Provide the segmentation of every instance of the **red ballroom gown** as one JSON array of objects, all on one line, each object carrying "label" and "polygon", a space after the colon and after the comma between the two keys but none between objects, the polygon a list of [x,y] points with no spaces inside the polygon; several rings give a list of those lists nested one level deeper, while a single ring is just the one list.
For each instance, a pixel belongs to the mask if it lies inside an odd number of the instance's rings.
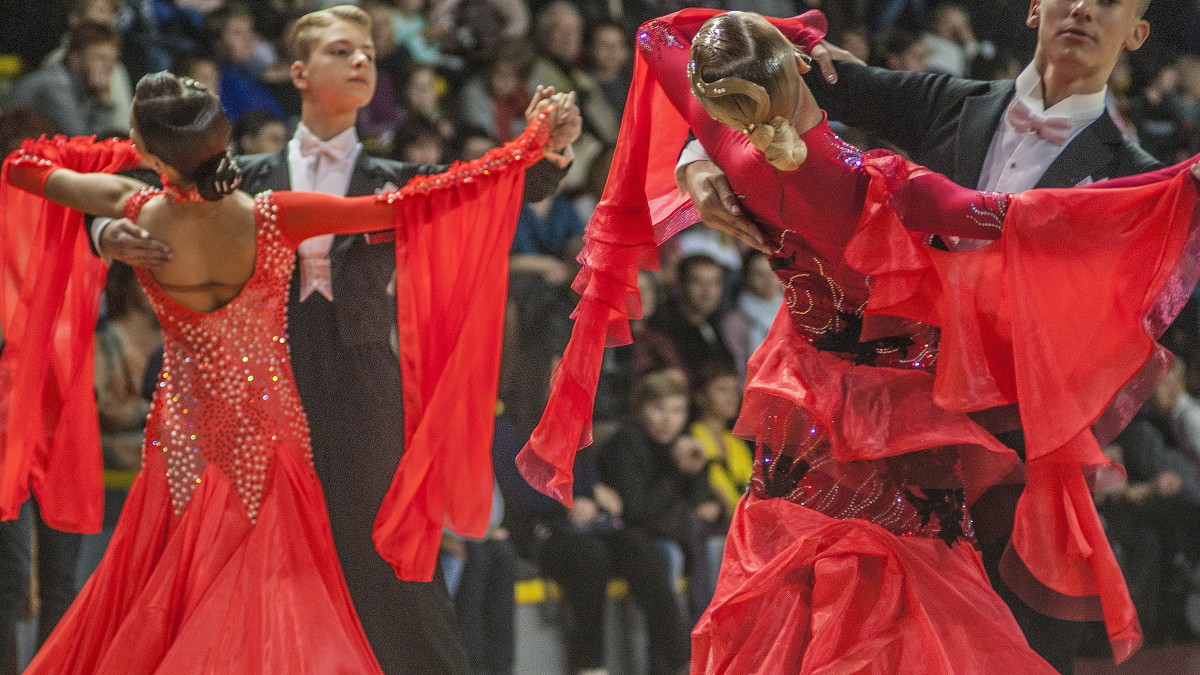
[{"label": "red ballroom gown", "polygon": [[[686,71],[691,38],[714,11],[684,10],[641,27],[635,76],[606,193],[587,231],[575,332],[559,369],[546,415],[518,460],[532,484],[563,500],[570,496],[570,456],[591,439],[588,418],[603,346],[629,341],[627,318],[637,318],[636,271],[656,266],[654,245],[697,218],[673,187],[674,154],[654,155],[648,147],[681,147],[690,128],[722,169],[773,251],[769,257],[787,298],[767,338],[750,360],[745,398],[735,432],[756,442],[755,473],[731,525],[715,597],[693,632],[692,673],[1053,673],[1028,646],[1009,610],[993,591],[974,545],[969,505],[992,484],[1026,481],[1008,566],[1043,611],[1068,618],[1106,619],[1119,659],[1135,649],[1140,636],[1127,591],[1100,528],[1084,479],[1110,467],[1089,428],[1116,401],[1123,416],[1151,379],[1140,367],[1155,360],[1151,334],[1177,311],[1190,270],[1177,267],[1192,226],[1192,181],[1165,171],[1140,190],[1051,191],[1017,196],[975,192],[887,153],[863,153],[836,137],[824,122],[803,135],[809,157],[795,172],[771,168],[746,137],[711,119],[692,95]],[[1031,450],[1027,467],[990,432],[1018,403]],[[1092,217],[1088,200],[1105,203],[1106,228],[1158,243],[1148,249],[1110,240],[1071,226]],[[810,45],[824,34],[824,17],[812,12],[796,19],[772,21],[794,42]],[[931,234],[1002,240],[961,258],[926,246]],[[1062,326],[1056,337],[1075,335],[1074,351],[1057,342],[1058,362],[1035,359],[1046,323]],[[1126,321],[1105,340],[1080,340],[1075,317],[1086,316],[1100,333],[1117,306]],[[1048,270],[998,280],[1024,257]],[[1058,245],[1083,246],[1090,250],[1061,262],[1052,253]],[[1139,271],[1125,284],[1110,281],[1115,261],[1123,272]],[[1120,357],[1129,359],[1100,377],[1089,371]],[[1023,302],[1049,298],[1021,316],[1010,316]],[[1074,378],[1087,388],[1084,394],[1059,385]],[[1030,350],[1018,343],[1030,331]]]},{"label": "red ballroom gown", "polygon": [[[167,296],[147,270],[137,270],[164,332],[164,363],[146,428],[142,470],[134,482],[104,558],[31,665],[28,673],[100,673],[357,674],[381,672],[353,609],[332,542],[323,495],[312,462],[308,431],[290,365],[286,332],[286,304],[297,242],[319,233],[368,231],[395,227],[402,246],[420,247],[433,227],[449,224],[432,214],[449,212],[468,216],[462,231],[487,231],[490,213],[505,223],[480,239],[490,240],[503,262],[519,205],[524,166],[539,157],[547,126],[541,121],[511,144],[441,175],[420,177],[396,193],[348,199],[308,193],[262,193],[254,199],[257,255],[253,274],[233,301],[209,313],[192,309]],[[9,163],[7,176],[15,185],[39,187],[50,156],[65,164],[83,164],[90,152],[123,152],[119,145],[102,148],[60,139],[29,143]],[[135,220],[144,203],[171,196],[147,187],[127,203],[127,215]],[[412,300],[404,285],[436,285],[435,275],[406,281],[402,273],[401,304]],[[491,350],[467,344],[498,364],[498,338]],[[479,277],[503,292],[504,274]],[[470,289],[470,273],[463,271],[451,282]],[[482,470],[491,484],[485,443]],[[468,324],[468,330],[488,335],[488,327]],[[346,447],[345,452],[371,452],[372,448]],[[485,363],[480,387],[487,398]],[[469,396],[457,408],[472,408]],[[34,457],[34,473],[45,473]],[[494,377],[489,402],[494,407]],[[483,321],[497,323],[484,311]]]}]

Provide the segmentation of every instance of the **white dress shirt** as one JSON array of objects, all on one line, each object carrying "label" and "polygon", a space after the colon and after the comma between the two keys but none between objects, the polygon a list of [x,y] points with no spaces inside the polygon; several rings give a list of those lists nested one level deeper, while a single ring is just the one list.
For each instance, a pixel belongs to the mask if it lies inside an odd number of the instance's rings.
[{"label": "white dress shirt", "polygon": [[[354,126],[325,141],[317,138],[302,122],[287,145],[287,156],[292,190],[317,192],[339,196],[346,196],[354,167],[362,148]],[[334,235],[320,235],[301,242],[297,249],[299,255],[300,279],[299,299],[303,302],[316,292],[333,301],[329,254]]]},{"label": "white dress shirt", "polygon": [[[1041,78],[1032,63],[1016,78],[1015,93],[992,139],[977,186],[980,190],[1009,193],[1021,192],[1034,188],[1050,166],[1066,146],[1055,144],[1034,133],[1017,131],[1008,120],[1008,110],[1020,100],[1034,113],[1048,117],[1065,117],[1071,121],[1071,130],[1067,141],[1067,145],[1089,125],[1098,119],[1104,111],[1107,87],[1096,93],[1073,95],[1046,110],[1042,96]],[[1107,177],[1096,176],[1085,179],[1084,184]]]}]

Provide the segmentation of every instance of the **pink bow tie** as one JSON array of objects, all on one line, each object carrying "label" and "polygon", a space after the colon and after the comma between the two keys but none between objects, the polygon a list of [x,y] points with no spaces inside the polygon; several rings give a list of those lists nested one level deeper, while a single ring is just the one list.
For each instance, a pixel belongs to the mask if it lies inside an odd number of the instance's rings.
[{"label": "pink bow tie", "polygon": [[1035,113],[1024,103],[1018,100],[1009,109],[1007,115],[1008,122],[1018,131],[1024,133],[1036,133],[1042,138],[1056,145],[1063,146],[1069,138],[1072,127],[1071,119],[1067,117],[1055,116],[1049,117]]},{"label": "pink bow tie", "polygon": [[337,137],[329,141],[323,141],[310,134],[304,134],[300,139],[300,152],[303,157],[309,157],[315,155],[320,155],[337,162],[344,161],[348,159],[355,145],[353,138],[347,135]]}]

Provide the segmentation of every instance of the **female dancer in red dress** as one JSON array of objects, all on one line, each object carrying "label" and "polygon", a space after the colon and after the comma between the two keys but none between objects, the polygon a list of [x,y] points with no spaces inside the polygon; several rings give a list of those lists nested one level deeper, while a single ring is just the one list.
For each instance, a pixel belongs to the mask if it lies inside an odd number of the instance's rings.
[{"label": "female dancer in red dress", "polygon": [[[735,432],[757,442],[755,476],[733,519],[716,596],[693,634],[693,673],[911,673],[1054,672],[1026,643],[1011,615],[991,588],[973,545],[969,505],[991,484],[1025,481],[1005,573],[1033,607],[1070,619],[1105,618],[1118,659],[1128,656],[1141,640],[1135,613],[1091,503],[1087,480],[1115,473],[1096,443],[1132,412],[1163,359],[1151,338],[1178,309],[1197,270],[1179,267],[1193,249],[1195,185],[1182,166],[1116,184],[1130,189],[1052,190],[1013,196],[970,191],[888,153],[862,153],[832,134],[799,76],[806,67],[789,40],[811,46],[824,32],[819,13],[781,22],[747,14],[686,10],[642,26],[638,62],[613,175],[587,235],[576,328],[544,420],[520,458],[526,477],[552,495],[569,496],[569,456],[589,436],[586,419],[604,341],[627,341],[637,265],[654,265],[654,244],[695,219],[671,183],[675,160],[648,151],[651,129],[656,147],[681,147],[689,127],[729,177],[765,239],[788,298],[766,341],[750,360],[746,398]],[[1025,463],[993,437],[1018,404],[1029,447]],[[969,254],[953,254],[924,245],[930,234],[1001,240]]]},{"label": "female dancer in red dress", "polygon": [[[545,110],[520,138],[478,160],[376,197],[344,198],[304,193],[264,193],[254,198],[235,191],[238,171],[226,152],[230,127],[215,96],[193,81],[160,72],[139,82],[133,113],[134,139],[149,163],[164,173],[163,190],[107,173],[77,173],[67,168],[113,170],[138,162],[138,154],[129,143],[59,138],[27,143],[4,165],[7,182],[66,207],[109,216],[125,215],[173,246],[174,260],[157,273],[137,270],[165,332],[164,366],[147,425],[143,462],[104,559],[26,672],[35,673],[380,673],[354,611],[334,552],[321,490],[311,462],[308,432],[289,363],[284,311],[296,244],[312,235],[395,229],[409,266],[397,276],[403,339],[437,347],[407,351],[414,390],[423,396],[407,413],[459,416],[491,414],[463,397],[463,367],[476,382],[488,382],[490,359],[499,364],[498,346],[479,343],[500,320],[475,304],[504,298],[504,258],[515,226],[524,166],[538,159],[547,134]],[[67,313],[86,313],[87,297],[99,288],[68,278],[79,215],[11,189],[4,193],[9,251],[26,244],[39,263],[25,270],[19,308],[5,314],[9,344],[4,368],[19,394],[87,359],[87,351],[46,352],[38,331],[53,322],[67,282]],[[22,464],[49,489],[45,462],[72,461],[28,442],[39,430],[10,429],[3,453],[6,486],[13,491],[12,467]],[[499,261],[494,269],[481,265],[473,279],[461,269],[439,274],[439,251]],[[29,407],[29,413],[46,419],[78,412],[54,409],[54,402]],[[457,392],[452,410],[438,402],[444,390]],[[44,383],[47,401],[72,399]],[[480,397],[494,407],[496,377],[490,385]],[[370,447],[346,447],[345,452],[372,452]],[[487,525],[483,523],[454,523],[466,529]]]}]

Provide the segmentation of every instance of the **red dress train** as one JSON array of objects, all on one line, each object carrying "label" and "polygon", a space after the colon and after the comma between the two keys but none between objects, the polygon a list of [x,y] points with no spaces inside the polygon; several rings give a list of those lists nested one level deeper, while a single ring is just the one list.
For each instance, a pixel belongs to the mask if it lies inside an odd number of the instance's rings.
[{"label": "red dress train", "polygon": [[[716,594],[693,633],[693,673],[913,673],[1054,672],[1027,644],[1006,606],[992,590],[974,547],[970,504],[987,488],[1001,482],[1026,482],[1005,577],[1036,609],[1065,618],[1105,618],[1118,660],[1128,656],[1141,640],[1136,615],[1089,498],[1086,480],[1114,467],[1095,450],[1094,421],[1119,423],[1150,382],[1151,336],[1179,309],[1177,289],[1196,276],[1181,267],[1184,240],[1192,235],[1190,182],[1161,181],[1143,190],[1174,193],[1155,210],[1151,193],[1095,189],[1089,198],[1124,216],[1111,224],[1118,233],[1138,225],[1137,245],[1103,249],[1093,231],[1057,238],[1086,212],[1082,195],[1065,201],[1080,205],[1057,216],[1062,191],[1012,196],[970,191],[886,153],[861,153],[820,125],[803,135],[810,154],[796,172],[777,172],[742,135],[712,120],[691,94],[686,71],[691,38],[714,11],[685,10],[642,26],[633,83],[609,184],[587,231],[574,333],[556,377],[548,411],[518,461],[532,485],[569,500],[572,453],[591,439],[588,423],[603,346],[629,341],[627,318],[637,317],[636,270],[656,266],[655,244],[697,218],[673,186],[674,155],[653,148],[681,147],[690,128],[728,177],[773,250],[770,261],[784,285],[787,302],[749,365],[746,396],[735,432],[757,442],[755,476],[734,518]],[[972,261],[926,247],[929,233],[999,240],[984,251],[1006,250],[1006,257]],[[1031,449],[1027,467],[992,435],[1018,402]],[[1055,359],[1040,361],[1043,331],[1060,338],[1104,324],[1118,306],[1122,322],[1105,340],[1053,342]],[[823,16],[812,12],[796,19],[772,20],[793,42],[811,44],[823,35]],[[1005,272],[1025,261],[1036,268],[1052,264],[1057,245],[1083,246],[1093,258],[1067,256],[1069,270],[1052,276]],[[1068,414],[1052,429],[1033,413],[1058,407]],[[1104,299],[1063,314],[1083,288]],[[1135,283],[1113,283],[1109,273],[1140,268]],[[1060,384],[1074,379],[1088,389],[1069,393]],[[1094,308],[1093,323],[1074,321]],[[1121,367],[1097,367],[1121,357]]]},{"label": "red dress train", "polygon": [[[441,274],[429,270],[448,259],[415,261],[399,272],[398,293],[402,320],[430,319],[401,329],[401,336],[420,343],[436,330],[443,337],[431,354],[409,354],[405,374],[415,390],[409,440],[428,414],[439,422],[492,413],[496,383],[488,368],[498,367],[499,338],[484,345],[499,318],[474,306],[491,292],[504,293],[504,263],[520,198],[524,167],[538,158],[547,133],[544,116],[515,142],[439,176],[420,177],[394,194],[346,199],[306,193],[263,193],[253,201],[257,223],[255,271],[236,298],[210,313],[195,311],[166,295],[147,270],[137,272],[165,332],[164,363],[147,425],[142,470],[135,481],[102,562],[30,666],[29,673],[281,673],[380,673],[348,595],[333,545],[320,486],[312,465],[307,426],[291,371],[286,334],[286,301],[297,242],[315,234],[396,228],[400,252],[426,257],[440,246],[481,254],[488,248],[500,262]],[[375,529],[380,553],[411,574],[433,565],[418,517],[441,526],[444,516],[473,503],[475,482],[484,484],[490,505],[491,483],[487,427],[479,425],[481,456],[470,447],[455,462],[479,463],[454,486],[429,442],[412,444],[404,460],[424,464],[425,471],[396,477]],[[69,166],[100,150],[76,139],[30,142],[5,168],[15,184],[40,187],[35,176],[48,155]],[[460,397],[449,412],[443,391],[465,388],[463,367],[477,382],[478,396]],[[22,459],[33,473],[45,471],[35,458],[14,443],[0,449],[5,459]],[[147,188],[130,200],[126,211],[134,219],[146,201],[169,197]],[[479,298],[461,297],[446,317],[436,304],[470,293],[477,282],[489,285]],[[453,523],[468,530],[479,526],[470,512]],[[48,483],[60,485],[67,474],[43,473]],[[345,452],[372,452],[371,448],[346,447]],[[33,301],[31,314],[48,308]],[[68,217],[61,227],[79,227]],[[37,368],[18,362],[24,373]],[[424,510],[432,502],[443,512]],[[92,506],[83,498],[74,507]]]}]

